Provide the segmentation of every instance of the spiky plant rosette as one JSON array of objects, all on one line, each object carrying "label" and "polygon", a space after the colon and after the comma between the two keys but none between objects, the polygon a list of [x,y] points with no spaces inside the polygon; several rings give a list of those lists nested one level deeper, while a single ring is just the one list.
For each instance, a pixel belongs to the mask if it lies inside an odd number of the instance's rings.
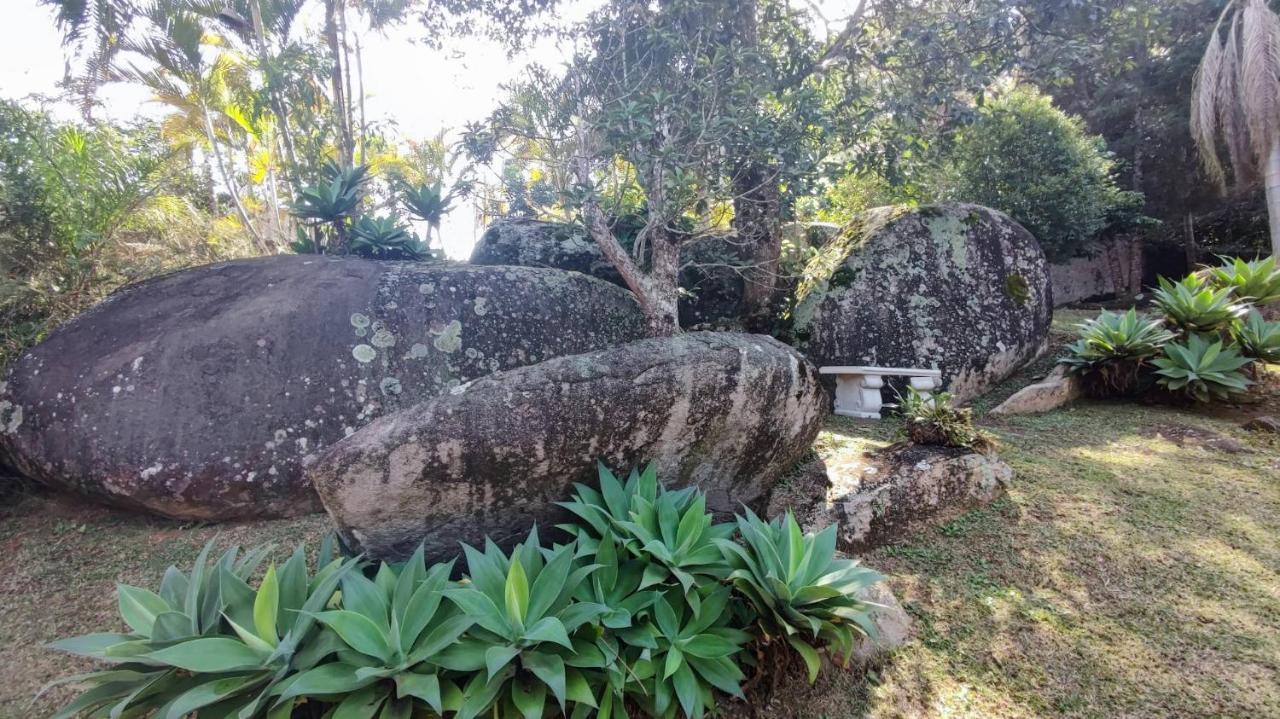
[{"label": "spiky plant rosette", "polygon": [[810,682],[815,681],[820,668],[819,647],[828,645],[845,658],[850,658],[857,636],[875,636],[876,630],[869,614],[874,605],[859,598],[864,589],[884,579],[880,574],[859,564],[856,560],[835,558],[836,527],[829,526],[816,534],[803,534],[792,512],[766,523],[749,510],[736,519],[743,544],[722,538],[716,542],[732,570],[728,580],[748,601],[757,614],[762,641],[768,644],[784,642],[804,660]]},{"label": "spiky plant rosette", "polygon": [[1079,325],[1079,338],[1067,347],[1067,354],[1058,360],[1070,373],[1080,377],[1091,395],[1102,397],[1131,395],[1150,385],[1150,379],[1144,383],[1143,378],[1149,371],[1150,362],[1174,336],[1160,320],[1143,318],[1134,309],[1122,314],[1104,311],[1096,318],[1085,321]]},{"label": "spiky plant rosette", "polygon": [[1198,334],[1190,334],[1185,342],[1175,342],[1165,346],[1165,354],[1152,362],[1158,367],[1159,384],[1172,392],[1183,395],[1198,402],[1217,400],[1227,401],[1235,399],[1244,394],[1252,383],[1241,370],[1253,361],[1232,348],[1223,346],[1222,340],[1210,340]]}]

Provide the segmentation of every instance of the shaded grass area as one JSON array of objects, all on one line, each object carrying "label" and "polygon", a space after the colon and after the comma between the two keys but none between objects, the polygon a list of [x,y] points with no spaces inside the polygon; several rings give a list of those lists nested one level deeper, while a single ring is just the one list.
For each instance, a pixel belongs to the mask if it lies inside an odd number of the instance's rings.
[{"label": "shaded grass area", "polygon": [[[1280,440],[1239,429],[1244,414],[1280,413],[1280,402],[1273,396],[1264,405],[1212,412],[1130,404],[1083,403],[1046,415],[980,421],[1001,440],[1000,454],[1017,472],[1008,497],[867,555],[867,562],[891,575],[894,590],[914,620],[913,639],[886,665],[868,677],[839,673],[809,689],[799,679],[757,713],[762,716],[830,717],[1280,717]],[[314,546],[329,526],[324,517],[206,527],[151,520],[48,496],[25,496],[0,511],[0,689],[0,718],[43,717],[69,696],[57,691],[33,707],[27,703],[42,684],[85,666],[39,646],[57,637],[116,628],[114,582],[156,586],[167,564],[189,565],[205,541],[218,535],[220,544],[275,542],[283,552],[301,540]],[[895,425],[832,419],[815,447],[834,472],[843,458],[894,441]],[[1050,368],[1054,352],[976,405],[979,414]],[[1081,316],[1066,315],[1055,323],[1063,331]]]}]

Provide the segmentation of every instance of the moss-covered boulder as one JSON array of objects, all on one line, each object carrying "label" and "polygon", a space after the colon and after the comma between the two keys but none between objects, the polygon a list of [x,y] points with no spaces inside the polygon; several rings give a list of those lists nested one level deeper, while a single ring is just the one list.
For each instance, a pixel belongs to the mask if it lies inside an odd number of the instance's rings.
[{"label": "moss-covered boulder", "polygon": [[126,288],[64,326],[15,362],[0,393],[0,446],[24,473],[51,486],[78,491],[111,503],[174,517],[205,520],[290,515],[319,510],[319,502],[301,470],[306,459],[384,414],[413,405],[480,376],[557,357],[601,349],[644,336],[644,320],[632,295],[584,275],[546,269],[428,265],[313,256],[279,256],[211,265],[165,276]]},{"label": "moss-covered boulder", "polygon": [[[555,268],[585,273],[625,288],[625,282],[584,228],[575,225],[526,219],[503,220],[489,227],[474,247],[470,262],[476,265],[512,265]],[[731,243],[720,237],[705,237],[687,243],[682,249],[680,284],[685,293],[679,302],[679,321],[683,328],[698,328],[731,325],[739,318],[743,293],[742,261]]]},{"label": "moss-covered boulder", "polygon": [[380,419],[333,446],[308,470],[325,506],[348,543],[379,557],[403,557],[424,541],[432,555],[456,554],[458,541],[478,543],[487,535],[501,544],[516,541],[535,522],[546,526],[561,518],[555,503],[568,497],[573,481],[593,482],[598,460],[618,469],[653,461],[663,482],[679,486],[696,484],[707,492],[709,508],[726,513],[762,496],[811,446],[829,403],[814,367],[792,349],[768,337],[730,333],[692,333],[670,338],[648,339],[589,354],[560,358],[478,379],[418,405]]},{"label": "moss-covered boulder", "polygon": [[945,386],[961,400],[976,397],[1039,354],[1046,346],[1053,305],[1047,261],[1035,238],[1005,214],[981,206],[953,203],[915,208],[888,207],[871,210],[823,247],[806,267],[795,296],[790,329],[794,344],[818,365],[867,365],[941,369]]}]

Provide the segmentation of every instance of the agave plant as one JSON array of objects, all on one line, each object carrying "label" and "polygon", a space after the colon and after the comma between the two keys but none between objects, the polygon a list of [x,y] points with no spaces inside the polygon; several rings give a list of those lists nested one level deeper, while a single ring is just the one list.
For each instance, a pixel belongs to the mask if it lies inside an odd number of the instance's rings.
[{"label": "agave plant", "polygon": [[1232,334],[1236,347],[1244,357],[1270,364],[1280,363],[1280,322],[1267,321],[1256,308],[1251,308],[1247,316],[1233,328]]},{"label": "agave plant", "polygon": [[215,562],[209,563],[212,541],[204,547],[189,575],[171,566],[164,574],[159,593],[120,584],[117,591],[120,615],[132,631],[127,634],[93,634],[51,643],[52,648],[110,663],[111,668],[59,681],[86,684],[90,687],[54,716],[62,718],[80,714],[111,717],[153,715],[158,719],[178,719],[193,714],[244,719],[266,715],[271,719],[289,717],[290,706],[280,705],[268,712],[278,690],[297,672],[312,668],[337,646],[316,623],[314,614],[323,609],[358,560],[329,560],[331,545],[327,542],[321,553],[324,566],[309,579],[301,546],[279,570],[272,564],[255,591],[247,583],[271,548],[265,547],[242,555],[237,547],[229,549]]},{"label": "agave plant", "polygon": [[1132,309],[1122,315],[1104,310],[1101,315],[1080,325],[1079,340],[1067,346],[1068,354],[1058,360],[1073,374],[1081,376],[1095,395],[1131,394],[1140,388],[1142,373],[1149,361],[1160,353],[1164,345],[1174,338],[1174,334],[1165,328],[1161,321],[1142,318]]},{"label": "agave plant", "polygon": [[1235,258],[1220,257],[1222,266],[1209,269],[1212,283],[1219,288],[1229,288],[1238,300],[1252,303],[1261,306],[1280,300],[1280,269],[1275,256],[1269,256],[1262,259],[1251,261]]},{"label": "agave plant", "polygon": [[883,579],[878,573],[851,560],[835,558],[836,531],[833,525],[816,534],[803,534],[792,513],[767,523],[748,510],[745,516],[738,516],[737,523],[745,544],[724,540],[718,542],[726,560],[733,568],[730,578],[734,587],[748,600],[758,615],[758,626],[765,644],[783,640],[801,656],[807,667],[810,681],[816,680],[820,665],[818,650],[819,644],[829,644],[847,658],[852,654],[855,636],[876,634],[868,613],[872,605],[857,598],[861,590]]},{"label": "agave plant", "polygon": [[298,696],[336,702],[335,716],[358,715],[373,716],[381,710],[386,717],[408,716],[424,705],[438,714],[461,707],[462,691],[441,673],[435,658],[458,639],[475,621],[457,612],[449,602],[442,605],[452,563],[435,565],[427,570],[421,546],[399,571],[382,562],[373,581],[358,573],[346,574],[341,583],[341,608],[317,613],[314,617],[340,637],[341,644],[335,651],[336,661],[323,663],[292,678],[280,693],[275,705],[291,704]]},{"label": "agave plant", "polygon": [[714,540],[727,538],[733,534],[733,525],[714,524],[712,515],[706,511],[706,497],[694,488],[670,491],[658,484],[655,466],[650,465],[641,472],[633,469],[625,485],[602,463],[598,468],[600,491],[576,483],[573,501],[560,503],[580,518],[586,525],[561,525],[563,529],[578,537],[585,546],[592,547],[609,532],[618,538],[631,556],[645,561],[643,577],[638,589],[677,583],[685,591],[691,601],[698,602],[698,595],[691,590],[701,581],[722,579],[727,571]]},{"label": "agave plant", "polygon": [[407,259],[416,260],[428,258],[432,253],[423,242],[402,225],[398,217],[393,215],[382,217],[361,216],[351,227],[351,238],[350,248],[353,253],[372,258],[387,259]]},{"label": "agave plant", "polygon": [[1153,292],[1154,302],[1164,314],[1169,323],[1187,333],[1213,333],[1227,328],[1247,312],[1247,307],[1236,300],[1233,289],[1229,287],[1213,288],[1202,278],[1193,274],[1175,283],[1163,277],[1159,278],[1160,287]]},{"label": "agave plant", "polygon": [[[369,166],[341,167],[331,161],[324,166],[321,181],[314,185],[299,188],[290,212],[305,224],[313,225],[313,237],[309,247],[322,250],[327,249],[346,251],[347,223],[362,199],[365,184],[369,181]],[[337,247],[330,247],[321,237],[330,231],[336,239]],[[308,245],[299,241],[294,243],[295,250]]]},{"label": "agave plant", "polygon": [[735,658],[752,636],[728,625],[733,614],[730,607],[731,593],[729,586],[712,586],[698,603],[690,603],[679,590],[671,589],[655,602],[652,609],[652,620],[644,624],[641,631],[631,633],[624,641],[640,651],[629,667],[631,683],[639,686],[629,693],[653,717],[673,717],[679,707],[689,719],[696,719],[715,707],[714,689],[743,699],[740,684],[744,676]]},{"label": "agave plant", "polygon": [[1166,345],[1164,355],[1152,361],[1158,367],[1159,383],[1172,391],[1182,393],[1197,401],[1207,402],[1213,399],[1228,400],[1246,391],[1251,382],[1240,370],[1253,361],[1231,348],[1224,348],[1221,340],[1210,341],[1199,335],[1191,334],[1184,343],[1175,342]]},{"label": "agave plant", "polygon": [[446,590],[444,595],[476,624],[461,641],[437,656],[438,665],[454,671],[476,672],[463,690],[464,700],[458,708],[458,719],[472,719],[496,706],[498,715],[540,719],[547,710],[548,693],[564,713],[568,702],[593,706],[597,703],[582,670],[604,670],[608,662],[592,641],[593,631],[579,632],[608,612],[608,607],[591,602],[573,602],[573,597],[597,567],[593,565],[577,566],[575,544],[561,546],[542,554],[535,528],[527,540],[507,555],[490,541],[483,552],[464,546],[470,583]]}]

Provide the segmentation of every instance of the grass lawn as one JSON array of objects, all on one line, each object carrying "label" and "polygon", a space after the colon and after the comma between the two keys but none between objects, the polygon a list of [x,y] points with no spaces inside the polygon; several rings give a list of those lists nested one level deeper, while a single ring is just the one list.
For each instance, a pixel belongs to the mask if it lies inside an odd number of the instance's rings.
[{"label": "grass lawn", "polygon": [[[1280,717],[1280,439],[1239,429],[1247,415],[1280,413],[1280,398],[1272,394],[1263,404],[1219,410],[1085,402],[1045,415],[980,421],[1001,440],[1000,455],[1016,469],[1015,486],[1006,498],[867,555],[865,561],[891,575],[893,588],[915,621],[913,638],[890,663],[868,678],[840,673],[814,687],[792,686],[760,715],[809,717]],[[115,628],[114,581],[155,586],[168,563],[188,564],[209,537],[242,544],[314,542],[328,528],[324,517],[212,527],[174,525],[51,497],[26,496],[0,511],[0,689],[0,717],[46,717],[67,693],[59,693],[31,708],[29,699],[42,684],[83,665],[41,648],[40,643],[67,635]],[[829,466],[838,466],[840,455],[892,441],[893,424],[832,420],[817,443]],[[1051,365],[1050,356],[977,405],[982,412]],[[1060,312],[1059,330],[1080,316]]]}]

